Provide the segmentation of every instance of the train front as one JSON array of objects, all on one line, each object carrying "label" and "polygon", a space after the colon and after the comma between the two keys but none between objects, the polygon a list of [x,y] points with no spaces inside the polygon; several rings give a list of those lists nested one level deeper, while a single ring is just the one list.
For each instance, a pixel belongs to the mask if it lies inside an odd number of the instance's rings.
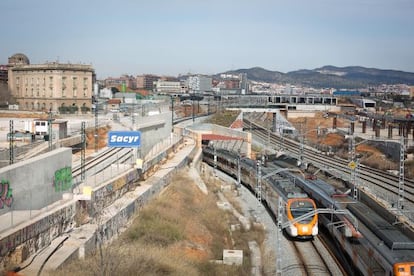
[{"label": "train front", "polygon": [[303,238],[312,238],[318,234],[318,218],[317,213],[313,213],[316,209],[316,204],[312,199],[308,198],[295,198],[293,199],[289,199],[287,203],[286,208],[287,217],[289,221],[293,221],[299,218],[301,219],[293,223],[286,228],[287,233],[292,237]]}]

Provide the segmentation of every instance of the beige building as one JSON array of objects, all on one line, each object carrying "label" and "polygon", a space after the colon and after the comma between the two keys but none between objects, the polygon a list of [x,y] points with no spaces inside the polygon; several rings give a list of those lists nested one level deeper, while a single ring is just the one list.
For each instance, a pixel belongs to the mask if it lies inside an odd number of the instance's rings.
[{"label": "beige building", "polygon": [[54,62],[42,64],[31,65],[28,58],[22,54],[16,54],[9,58],[8,81],[9,89],[16,102],[20,110],[47,111],[53,111],[63,113],[74,113],[87,112],[91,110],[92,103],[91,99],[93,94],[93,84],[95,81],[95,72],[91,65],[77,64],[65,64]]}]

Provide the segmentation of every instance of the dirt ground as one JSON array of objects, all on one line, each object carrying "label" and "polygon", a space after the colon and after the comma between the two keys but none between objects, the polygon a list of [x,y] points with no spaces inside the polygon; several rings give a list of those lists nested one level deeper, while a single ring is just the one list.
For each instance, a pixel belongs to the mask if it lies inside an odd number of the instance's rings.
[{"label": "dirt ground", "polygon": [[[343,135],[336,133],[326,133],[326,129],[332,128],[333,118],[329,117],[324,117],[324,113],[320,112],[313,117],[293,118],[288,120],[300,131],[302,128],[306,138],[310,143],[335,147],[338,150],[336,154],[343,158],[347,158],[348,150],[348,143]],[[360,162],[369,166],[384,170],[396,170],[400,164],[386,157],[386,155],[378,149],[368,144],[361,144],[356,146],[355,151],[360,157]],[[414,166],[413,162],[406,162],[406,177],[410,178],[414,178]],[[337,118],[337,128],[344,128],[349,126],[349,122],[341,118]],[[404,111],[396,112],[396,114],[404,114]],[[319,129],[319,136],[318,133],[318,127]]]}]

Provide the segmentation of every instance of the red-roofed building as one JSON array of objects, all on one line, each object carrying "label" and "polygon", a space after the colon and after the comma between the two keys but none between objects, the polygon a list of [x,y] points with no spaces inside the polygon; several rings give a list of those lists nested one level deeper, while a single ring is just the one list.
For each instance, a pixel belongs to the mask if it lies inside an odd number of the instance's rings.
[{"label": "red-roofed building", "polygon": [[121,100],[119,99],[109,99],[107,103],[108,109],[111,110],[119,110],[121,102]]}]

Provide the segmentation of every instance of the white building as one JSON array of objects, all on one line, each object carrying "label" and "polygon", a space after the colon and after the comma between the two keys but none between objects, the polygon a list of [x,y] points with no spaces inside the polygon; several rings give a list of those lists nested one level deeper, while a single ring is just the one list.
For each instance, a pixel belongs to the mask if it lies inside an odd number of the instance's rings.
[{"label": "white building", "polygon": [[200,75],[196,75],[194,76],[190,76],[187,80],[189,90],[196,93],[200,93],[210,91],[212,91],[212,77]]},{"label": "white building", "polygon": [[101,89],[100,89],[99,93],[99,97],[102,98],[112,99],[113,95],[112,90],[109,88],[103,88]]},{"label": "white building", "polygon": [[155,82],[154,83],[154,92],[158,94],[182,94],[184,93],[183,88],[180,82],[178,81],[173,81],[159,80]]}]

